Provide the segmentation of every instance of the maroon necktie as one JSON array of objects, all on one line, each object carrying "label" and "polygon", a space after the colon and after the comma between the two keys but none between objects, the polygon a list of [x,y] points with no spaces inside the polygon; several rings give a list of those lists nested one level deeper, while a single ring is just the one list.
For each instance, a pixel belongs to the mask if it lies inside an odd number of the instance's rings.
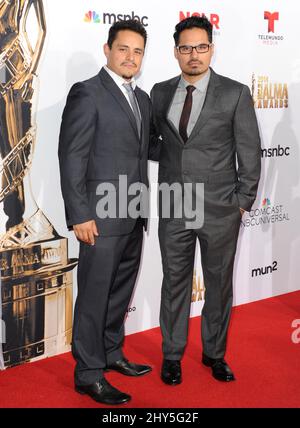
[{"label": "maroon necktie", "polygon": [[187,93],[180,119],[179,126],[179,132],[185,144],[188,139],[187,132],[187,128],[191,112],[192,106],[192,95],[193,91],[197,88],[191,85],[186,86]]}]

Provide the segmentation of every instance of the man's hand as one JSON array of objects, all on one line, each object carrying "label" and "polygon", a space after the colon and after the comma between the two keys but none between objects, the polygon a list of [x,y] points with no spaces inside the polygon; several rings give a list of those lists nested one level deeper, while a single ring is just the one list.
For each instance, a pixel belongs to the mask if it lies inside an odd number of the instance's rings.
[{"label": "man's hand", "polygon": [[88,244],[93,245],[95,244],[95,236],[99,236],[95,220],[91,220],[91,221],[86,222],[75,225],[73,225],[73,229],[77,239]]},{"label": "man's hand", "polygon": [[245,211],[243,208],[240,208],[241,217],[242,215],[243,217],[243,215]]}]

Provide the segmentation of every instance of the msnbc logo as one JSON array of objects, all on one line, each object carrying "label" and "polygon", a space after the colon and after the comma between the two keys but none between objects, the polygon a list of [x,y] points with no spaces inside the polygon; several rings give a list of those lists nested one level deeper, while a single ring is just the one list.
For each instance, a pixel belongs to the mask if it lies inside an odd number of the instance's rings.
[{"label": "msnbc logo", "polygon": [[100,18],[98,14],[94,11],[90,11],[85,14],[84,21],[90,23],[100,23]]}]

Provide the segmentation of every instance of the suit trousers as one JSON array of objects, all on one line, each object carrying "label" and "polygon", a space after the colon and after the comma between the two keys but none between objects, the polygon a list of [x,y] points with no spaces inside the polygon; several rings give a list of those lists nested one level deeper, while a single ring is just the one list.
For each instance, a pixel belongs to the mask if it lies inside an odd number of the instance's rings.
[{"label": "suit trousers", "polygon": [[75,306],[73,329],[72,352],[77,364],[75,368],[75,383],[79,385],[90,385],[103,377],[103,368],[123,357],[122,348],[124,337],[124,321],[134,287],[139,268],[143,237],[143,220],[139,218],[136,222],[134,229],[130,234],[118,236],[107,236],[101,237],[101,229],[99,232],[100,236],[96,238],[94,247],[81,242],[78,267],[78,294]]},{"label": "suit trousers", "polygon": [[205,301],[202,312],[201,331],[203,351],[210,358],[223,358],[225,353],[227,333],[231,310],[233,293],[232,281],[234,261],[241,217],[238,207],[232,214],[218,218],[205,219],[201,229],[186,229],[184,222],[178,220],[168,220],[160,219],[159,228],[159,236],[163,268],[163,280],[161,294],[160,323],[163,339],[163,350],[164,358],[172,360],[180,360],[183,355],[187,339],[191,300],[195,252],[197,237],[200,243],[201,259],[205,288]]}]

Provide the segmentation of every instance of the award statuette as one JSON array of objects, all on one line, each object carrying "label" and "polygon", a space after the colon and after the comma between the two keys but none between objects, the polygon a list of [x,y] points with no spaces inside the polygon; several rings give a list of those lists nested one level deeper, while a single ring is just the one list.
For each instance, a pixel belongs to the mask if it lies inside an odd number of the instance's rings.
[{"label": "award statuette", "polygon": [[68,259],[67,239],[59,235],[36,203],[31,190],[29,173],[32,162],[36,133],[34,115],[34,84],[36,80],[36,73],[43,47],[46,34],[43,0],[0,0],[0,204],[0,257],[2,318],[6,331],[6,341],[2,345],[2,353],[5,367],[67,351],[71,342],[72,316],[72,270],[76,265],[76,259]]}]

